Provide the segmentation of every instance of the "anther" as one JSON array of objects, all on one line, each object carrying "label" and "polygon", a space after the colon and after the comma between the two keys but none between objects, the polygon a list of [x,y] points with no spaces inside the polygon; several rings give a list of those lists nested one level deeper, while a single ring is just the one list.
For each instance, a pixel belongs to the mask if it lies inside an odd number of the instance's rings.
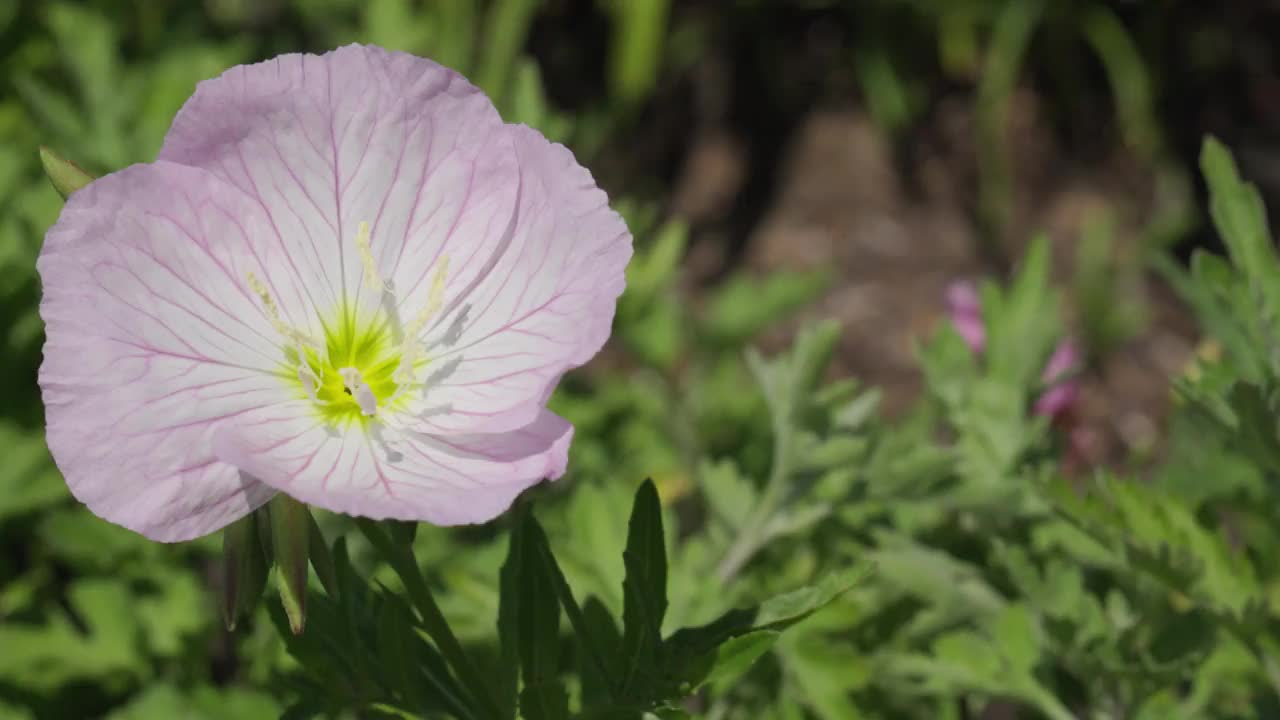
[{"label": "anther", "polygon": [[320,402],[317,391],[320,383],[320,379],[316,374],[304,357],[300,363],[297,370],[297,376],[309,398],[314,402]]}]

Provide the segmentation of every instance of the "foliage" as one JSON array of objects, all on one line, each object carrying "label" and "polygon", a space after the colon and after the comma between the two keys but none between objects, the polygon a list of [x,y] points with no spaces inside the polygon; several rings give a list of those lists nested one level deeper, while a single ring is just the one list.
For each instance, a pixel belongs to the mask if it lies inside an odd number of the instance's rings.
[{"label": "foliage", "polygon": [[[1215,343],[1174,383],[1164,462],[1083,475],[1068,473],[1069,435],[1031,412],[1044,362],[1061,334],[1047,242],[1033,242],[1012,277],[982,288],[988,349],[976,359],[950,327],[940,327],[916,348],[925,386],[920,401],[892,419],[880,411],[880,391],[829,372],[841,329],[831,322],[807,326],[784,351],[756,351],[761,335],[814,299],[834,280],[824,273],[734,273],[694,296],[682,276],[689,229],[640,191],[618,200],[638,240],[608,359],[567,378],[552,404],[578,427],[568,478],[533,492],[501,521],[454,532],[285,513],[240,525],[226,541],[235,572],[224,576],[218,537],[178,547],[158,546],[97,519],[71,500],[44,447],[36,375],[41,339],[34,257],[62,201],[41,175],[42,144],[98,174],[153,157],[170,119],[197,81],[237,62],[359,39],[432,56],[465,72],[493,95],[504,115],[573,145],[588,163],[625,143],[668,68],[706,27],[675,27],[677,3],[598,2],[608,34],[606,91],[570,111],[547,98],[542,66],[524,53],[547,4],[533,1],[233,0],[172,4],[62,1],[0,5],[0,373],[8,382],[0,429],[0,717],[233,718],[337,716],[496,718],[966,718],[996,701],[1016,705],[1024,718],[1265,718],[1280,715],[1280,501],[1280,268],[1260,198],[1219,143],[1206,142],[1202,158],[1212,217],[1228,256],[1197,252],[1186,269],[1161,253],[1186,208],[1146,219],[1151,242],[1127,265],[1113,265],[1105,217],[1079,247],[1076,280],[1094,353],[1105,353],[1138,331],[1147,315],[1120,302],[1150,256]],[[1166,148],[1151,108],[1154,84],[1125,29],[1104,3],[967,2],[939,4],[884,0],[867,14],[927,25],[946,73],[978,75],[979,136],[992,163],[982,186],[988,213],[1000,218],[1009,192],[1001,119],[1036,33],[1068,28],[1101,58],[1125,139],[1158,168]],[[881,31],[849,59],[872,111],[888,130],[904,129],[923,105],[922,80]],[[733,12],[757,13],[766,3],[740,1]]]}]

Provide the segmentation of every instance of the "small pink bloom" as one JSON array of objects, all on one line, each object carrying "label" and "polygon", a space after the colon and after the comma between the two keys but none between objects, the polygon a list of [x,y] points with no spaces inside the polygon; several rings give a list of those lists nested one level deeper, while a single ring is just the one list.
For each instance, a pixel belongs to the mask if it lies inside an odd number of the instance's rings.
[{"label": "small pink bloom", "polygon": [[484,522],[501,513],[530,484],[563,475],[573,427],[544,407],[561,374],[589,360],[606,340],[632,248],[625,224],[571,153],[526,127],[504,124],[488,99],[458,74],[428,60],[371,47],[348,46],[321,56],[296,54],[233,69],[201,85],[177,116],[155,163],[131,166],[75,192],[47,237],[39,260],[47,338],[40,375],[50,448],[73,493],[99,515],[162,542],[185,540],[215,531],[263,504],[277,491],[339,513],[449,524]]},{"label": "small pink bloom", "polygon": [[985,332],[981,310],[981,304],[979,294],[972,284],[965,282],[956,282],[949,286],[946,293],[947,303],[953,326],[974,353],[981,353],[985,345]]},{"label": "small pink bloom", "polygon": [[1055,350],[1049,359],[1042,375],[1042,381],[1050,386],[1038,399],[1034,407],[1034,413],[1051,417],[1055,416],[1074,404],[1078,393],[1078,383],[1073,379],[1065,379],[1069,374],[1076,370],[1080,362],[1079,352],[1074,344],[1069,341],[1063,341]]},{"label": "small pink bloom", "polygon": [[[1062,341],[1048,360],[1041,379],[1051,387],[1038,398],[1034,407],[1034,413],[1053,417],[1058,415],[1073,405],[1078,394],[1078,383],[1073,380],[1058,381],[1076,369],[1080,362],[1079,351],[1071,341]],[[957,282],[949,286],[946,293],[946,302],[952,325],[975,354],[983,353],[985,345],[985,334],[979,294],[971,283]]]}]

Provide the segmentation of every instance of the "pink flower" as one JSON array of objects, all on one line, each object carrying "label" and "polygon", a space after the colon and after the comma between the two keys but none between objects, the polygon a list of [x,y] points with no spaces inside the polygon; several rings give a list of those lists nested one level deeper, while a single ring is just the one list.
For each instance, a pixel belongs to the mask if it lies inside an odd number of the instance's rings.
[{"label": "pink flower", "polygon": [[[1073,405],[1078,394],[1078,383],[1065,378],[1079,366],[1081,360],[1078,349],[1071,341],[1062,341],[1048,360],[1042,375],[1042,381],[1050,387],[1037,400],[1034,406],[1034,413],[1055,418]],[[965,282],[955,282],[946,291],[946,301],[952,325],[975,354],[983,353],[985,346],[985,334],[979,294],[972,284]]]},{"label": "pink flower", "polygon": [[262,505],[277,491],[338,513],[449,524],[484,522],[501,513],[529,485],[564,474],[573,427],[544,407],[562,373],[591,359],[606,341],[632,249],[626,225],[570,152],[527,127],[504,124],[488,99],[459,75],[429,60],[354,44],[320,56],[295,54],[232,70],[200,85],[177,116],[155,163],[131,166],[75,192],[47,237],[39,260],[47,338],[40,375],[50,448],[73,493],[98,515],[160,541],[182,541],[215,531]]},{"label": "pink flower", "polygon": [[1075,380],[1065,379],[1078,368],[1081,359],[1074,343],[1064,340],[1055,350],[1048,361],[1042,375],[1042,381],[1049,387],[1037,400],[1034,406],[1034,413],[1050,417],[1056,416],[1074,405],[1078,392],[1078,384]]},{"label": "pink flower", "polygon": [[985,345],[985,329],[982,318],[980,298],[972,283],[956,282],[949,286],[946,293],[947,304],[954,328],[974,353],[981,353]]}]

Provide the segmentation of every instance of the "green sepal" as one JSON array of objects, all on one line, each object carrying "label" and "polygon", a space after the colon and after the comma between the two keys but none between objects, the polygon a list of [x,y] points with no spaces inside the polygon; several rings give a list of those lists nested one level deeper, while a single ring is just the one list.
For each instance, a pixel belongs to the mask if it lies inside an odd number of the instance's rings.
[{"label": "green sepal", "polygon": [[64,200],[71,194],[92,182],[95,178],[70,161],[60,156],[45,146],[40,146],[39,151],[42,164],[46,174],[54,187]]},{"label": "green sepal", "polygon": [[272,500],[269,507],[272,531],[272,541],[277,572],[276,581],[282,604],[288,617],[291,630],[295,634],[300,634],[305,627],[306,613],[306,589],[309,565],[309,551],[312,521],[307,506],[283,493],[278,493]]},{"label": "green sepal", "polygon": [[242,518],[226,528],[223,535],[223,590],[221,601],[224,623],[228,631],[234,630],[240,617],[251,614],[265,588],[269,566],[255,512]]}]

